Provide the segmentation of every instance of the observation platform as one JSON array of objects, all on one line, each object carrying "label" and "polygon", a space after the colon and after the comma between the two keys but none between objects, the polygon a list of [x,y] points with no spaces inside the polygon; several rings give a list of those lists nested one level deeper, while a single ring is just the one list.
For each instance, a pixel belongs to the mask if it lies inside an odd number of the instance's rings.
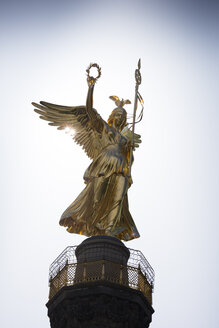
[{"label": "observation platform", "polygon": [[[69,323],[73,327],[149,327],[152,315],[154,311],[152,307],[152,295],[154,283],[154,271],[144,256],[140,251],[128,248],[117,238],[106,236],[95,236],[86,239],[78,246],[70,246],[65,249],[50,266],[49,275],[49,290],[48,314],[52,328],[63,327],[68,327]],[[69,314],[69,308],[71,308],[71,314]],[[85,313],[89,313],[88,318]],[[119,321],[124,322],[119,325]]]}]

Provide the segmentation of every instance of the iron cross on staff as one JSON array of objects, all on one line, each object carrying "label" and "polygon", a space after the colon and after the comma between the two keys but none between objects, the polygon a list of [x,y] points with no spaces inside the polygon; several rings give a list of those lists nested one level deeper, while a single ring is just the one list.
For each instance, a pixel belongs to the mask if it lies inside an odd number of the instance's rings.
[{"label": "iron cross on staff", "polygon": [[[143,106],[144,102],[143,99],[138,90],[139,86],[141,83],[141,75],[140,71],[141,67],[141,59],[139,59],[138,63],[138,67],[135,71],[135,79],[136,83],[135,88],[134,110],[133,113],[132,132],[131,146],[130,157],[129,164],[130,162],[129,169],[129,176],[131,176],[131,165],[133,157],[134,142],[134,138],[135,124],[139,122],[140,122],[143,116]],[[138,103],[138,101],[141,103],[142,107],[142,109],[139,115],[138,120],[136,123],[136,115]]]}]

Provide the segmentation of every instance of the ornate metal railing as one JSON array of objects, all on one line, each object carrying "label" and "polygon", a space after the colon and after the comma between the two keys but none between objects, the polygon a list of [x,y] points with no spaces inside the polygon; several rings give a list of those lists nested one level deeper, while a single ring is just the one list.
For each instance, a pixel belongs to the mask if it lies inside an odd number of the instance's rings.
[{"label": "ornate metal railing", "polygon": [[72,286],[81,283],[88,283],[98,281],[105,281],[129,287],[136,290],[140,290],[146,297],[152,305],[152,295],[154,280],[154,271],[144,256],[140,251],[129,249],[130,255],[127,265],[122,265],[118,263],[107,260],[89,261],[90,262],[77,263],[77,260],[75,252],[77,246],[69,246],[64,250],[50,266],[49,277],[49,283],[50,287],[49,300],[64,286]]}]

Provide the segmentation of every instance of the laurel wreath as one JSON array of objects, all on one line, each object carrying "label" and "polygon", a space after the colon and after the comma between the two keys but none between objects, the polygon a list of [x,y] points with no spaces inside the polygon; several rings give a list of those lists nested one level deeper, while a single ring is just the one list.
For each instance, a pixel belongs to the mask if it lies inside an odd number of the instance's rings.
[{"label": "laurel wreath", "polygon": [[[101,74],[101,69],[99,65],[95,63],[91,63],[87,69],[86,72],[87,72],[87,76],[89,81],[91,80],[95,83],[97,80],[98,79],[100,78]],[[90,70],[92,67],[96,67],[97,69],[98,74],[97,77],[90,76]]]}]

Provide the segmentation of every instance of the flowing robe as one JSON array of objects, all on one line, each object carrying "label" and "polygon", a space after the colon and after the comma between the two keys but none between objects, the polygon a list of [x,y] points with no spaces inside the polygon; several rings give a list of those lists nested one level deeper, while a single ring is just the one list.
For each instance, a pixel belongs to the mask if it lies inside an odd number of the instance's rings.
[{"label": "flowing robe", "polygon": [[130,147],[127,139],[116,129],[108,124],[99,117],[102,128],[96,132],[96,137],[98,143],[99,153],[87,169],[84,175],[86,186],[75,200],[65,211],[62,215],[60,221],[60,225],[68,227],[68,232],[82,234],[87,236],[102,235],[110,235],[126,241],[140,236],[128,208],[128,202],[127,191],[130,184],[129,169],[129,163]]}]

